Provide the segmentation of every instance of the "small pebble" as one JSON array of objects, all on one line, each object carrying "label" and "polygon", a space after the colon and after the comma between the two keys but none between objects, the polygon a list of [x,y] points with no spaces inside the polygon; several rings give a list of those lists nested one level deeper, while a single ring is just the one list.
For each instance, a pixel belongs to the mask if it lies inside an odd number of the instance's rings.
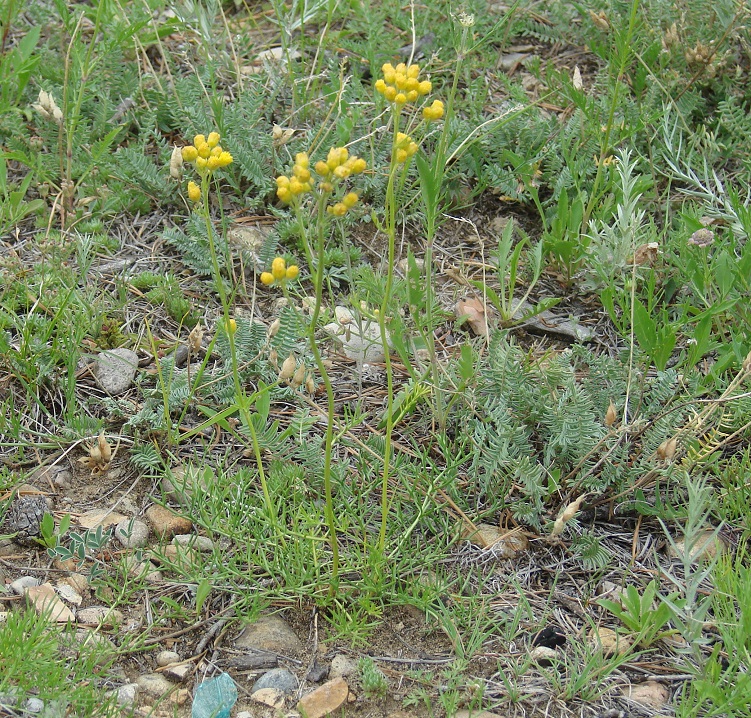
[{"label": "small pebble", "polygon": [[29,713],[33,714],[37,714],[41,713],[44,709],[45,705],[41,699],[34,697],[29,697],[24,704],[24,710]]},{"label": "small pebble", "polygon": [[168,665],[172,663],[178,663],[180,660],[180,655],[176,652],[167,650],[163,650],[158,653],[156,657],[156,662],[158,666],[163,667]]},{"label": "small pebble", "polygon": [[149,532],[147,524],[137,519],[125,519],[117,524],[115,531],[115,535],[119,542],[126,548],[141,548],[147,545]]}]

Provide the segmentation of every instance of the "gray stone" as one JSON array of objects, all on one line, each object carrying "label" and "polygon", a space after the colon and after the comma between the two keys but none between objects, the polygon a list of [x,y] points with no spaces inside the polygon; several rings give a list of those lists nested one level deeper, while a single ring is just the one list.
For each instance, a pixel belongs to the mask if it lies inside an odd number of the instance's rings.
[{"label": "gray stone", "polygon": [[115,535],[119,542],[126,548],[141,548],[147,545],[149,532],[149,529],[146,523],[137,519],[127,519],[118,523],[115,529]]},{"label": "gray stone", "polygon": [[141,690],[148,695],[155,698],[160,698],[173,690],[176,687],[161,674],[155,673],[142,675],[137,677],[136,683]]},{"label": "gray stone", "polygon": [[88,608],[80,609],[77,613],[77,619],[79,623],[93,624],[98,625],[122,625],[124,617],[120,611],[106,606],[93,606]]},{"label": "gray stone", "polygon": [[207,537],[195,535],[196,534],[183,534],[174,536],[172,543],[175,545],[194,548],[201,552],[205,552],[205,553],[213,551],[214,545],[212,540]]},{"label": "gray stone", "polygon": [[343,654],[338,654],[332,659],[329,674],[329,678],[345,677],[357,674],[357,662]]},{"label": "gray stone", "polygon": [[115,695],[118,704],[122,706],[130,706],[134,705],[137,699],[139,688],[138,684],[134,683],[129,683],[118,688],[110,692],[110,694]]},{"label": "gray stone", "polygon": [[44,709],[45,705],[41,699],[34,697],[29,697],[25,702],[23,707],[26,712],[33,714],[37,714],[41,713]]},{"label": "gray stone", "polygon": [[302,651],[303,646],[297,636],[285,620],[277,615],[267,615],[261,617],[255,622],[246,626],[244,630],[234,643],[235,648],[242,649],[253,649],[267,651],[283,655],[295,655]]},{"label": "gray stone", "polygon": [[173,663],[178,663],[180,660],[180,655],[176,652],[167,650],[163,650],[158,653],[156,657],[156,662],[158,666],[163,667]]},{"label": "gray stone", "polygon": [[40,579],[32,576],[24,576],[17,579],[10,584],[10,588],[16,595],[23,596],[26,588],[38,586],[41,584]]},{"label": "gray stone", "polygon": [[259,690],[266,689],[275,689],[286,695],[292,695],[297,689],[299,684],[295,675],[285,668],[275,668],[265,673],[256,680],[251,689],[251,695]]},{"label": "gray stone", "polygon": [[[346,356],[356,361],[359,367],[366,363],[379,363],[385,359],[384,349],[381,339],[380,327],[377,322],[369,319],[362,319],[358,320],[344,307],[335,307],[336,321],[324,326],[324,330],[341,345],[342,350]],[[391,347],[391,342],[387,335],[388,343]]]},{"label": "gray stone", "polygon": [[120,394],[128,390],[132,384],[138,368],[138,357],[136,353],[126,348],[119,348],[101,352],[97,358],[94,370],[95,377],[100,387],[109,394],[114,395]]},{"label": "gray stone", "polygon": [[6,524],[6,531],[11,534],[15,534],[14,540],[20,544],[33,547],[36,543],[35,539],[41,537],[41,526],[44,515],[50,510],[46,497],[38,495],[20,495],[11,505]]}]

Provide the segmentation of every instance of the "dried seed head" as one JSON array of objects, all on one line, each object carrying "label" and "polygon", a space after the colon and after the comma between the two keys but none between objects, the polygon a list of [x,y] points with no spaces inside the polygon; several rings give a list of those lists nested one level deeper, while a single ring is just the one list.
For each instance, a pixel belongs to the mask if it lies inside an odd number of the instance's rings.
[{"label": "dried seed head", "polygon": [[678,45],[680,40],[676,23],[674,22],[664,33],[662,39],[662,46],[665,51],[669,51],[674,46]]},{"label": "dried seed head", "polygon": [[183,162],[182,149],[176,145],[173,149],[169,166],[170,176],[178,181],[182,179]]},{"label": "dried seed head", "polygon": [[268,359],[271,365],[276,369],[278,369],[278,354],[276,349],[272,348],[269,353]]},{"label": "dried seed head", "polygon": [[578,65],[576,65],[573,72],[572,83],[575,90],[579,91],[583,90],[583,82],[580,70]]},{"label": "dried seed head", "polygon": [[611,400],[606,413],[604,421],[606,427],[611,427],[615,422],[617,417],[616,408],[612,400]]},{"label": "dried seed head", "polygon": [[188,345],[191,351],[195,354],[200,350],[203,337],[203,331],[200,320],[189,334],[188,341]]},{"label": "dried seed head", "polygon": [[677,439],[673,437],[662,442],[656,452],[659,459],[666,461],[671,461],[675,454],[677,446]]},{"label": "dried seed head", "polygon": [[713,244],[715,236],[712,230],[705,228],[701,228],[693,233],[689,239],[688,244],[704,248]]},{"label": "dried seed head", "polygon": [[312,374],[308,374],[305,384],[306,390],[309,394],[313,395],[316,390],[316,385]]},{"label": "dried seed head", "polygon": [[297,388],[301,386],[305,380],[306,370],[305,363],[301,362],[294,373],[292,378],[291,385],[293,388]]},{"label": "dried seed head", "polygon": [[280,318],[276,318],[269,327],[267,331],[267,335],[269,339],[275,337],[278,332],[280,328]]},{"label": "dried seed head", "polygon": [[100,454],[102,464],[107,464],[111,461],[112,455],[112,450],[111,446],[108,442],[103,432],[98,436],[98,447]]},{"label": "dried seed head", "polygon": [[296,360],[293,354],[292,353],[284,360],[279,376],[279,381],[289,381],[293,376],[295,372],[297,364]]},{"label": "dried seed head", "polygon": [[61,182],[62,193],[65,198],[70,199],[74,196],[75,192],[75,182],[66,179]]},{"label": "dried seed head", "polygon": [[568,504],[560,515],[556,520],[552,531],[551,532],[551,537],[555,537],[561,534],[566,524],[576,516],[585,497],[585,495],[582,495],[575,501]]},{"label": "dried seed head", "polygon": [[604,11],[597,13],[590,9],[589,14],[592,21],[599,29],[604,30],[608,30],[610,27],[609,21]]}]

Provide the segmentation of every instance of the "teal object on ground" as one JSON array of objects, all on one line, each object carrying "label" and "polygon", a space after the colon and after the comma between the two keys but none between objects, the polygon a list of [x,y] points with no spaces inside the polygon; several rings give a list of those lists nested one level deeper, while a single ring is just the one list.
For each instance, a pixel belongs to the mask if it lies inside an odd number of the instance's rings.
[{"label": "teal object on ground", "polygon": [[226,673],[222,673],[217,676],[202,683],[197,687],[192,706],[192,718],[229,718],[230,712],[236,701],[238,694],[236,686],[232,678]]}]

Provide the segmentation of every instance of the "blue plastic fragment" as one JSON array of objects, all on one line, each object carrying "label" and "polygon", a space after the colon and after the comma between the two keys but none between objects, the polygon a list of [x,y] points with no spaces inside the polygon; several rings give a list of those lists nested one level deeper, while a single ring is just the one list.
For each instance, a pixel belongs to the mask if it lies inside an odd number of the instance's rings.
[{"label": "blue plastic fragment", "polygon": [[236,686],[229,674],[223,672],[217,676],[202,683],[196,688],[192,706],[192,718],[229,718],[231,710],[237,700],[238,694]]}]

